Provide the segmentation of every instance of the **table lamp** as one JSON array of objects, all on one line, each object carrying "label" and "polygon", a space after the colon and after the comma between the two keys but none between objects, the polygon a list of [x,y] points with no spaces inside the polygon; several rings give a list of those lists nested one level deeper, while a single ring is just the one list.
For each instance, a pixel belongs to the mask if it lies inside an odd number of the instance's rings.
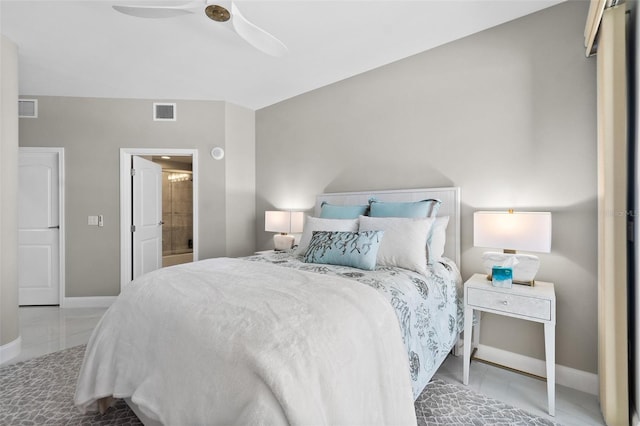
[{"label": "table lamp", "polygon": [[295,239],[293,235],[288,235],[291,233],[301,233],[303,229],[304,212],[280,211],[265,211],[265,232],[276,232],[280,234],[274,235],[274,246],[275,250],[285,250],[290,249],[293,247]]},{"label": "table lamp", "polygon": [[551,248],[551,212],[517,212],[510,211],[479,211],[474,213],[474,247],[502,248],[504,252],[484,252],[483,257],[483,265],[490,280],[493,266],[500,266],[513,265],[513,283],[534,286],[535,276],[539,268],[540,262],[537,256],[526,254],[517,254],[515,250],[549,253]]}]

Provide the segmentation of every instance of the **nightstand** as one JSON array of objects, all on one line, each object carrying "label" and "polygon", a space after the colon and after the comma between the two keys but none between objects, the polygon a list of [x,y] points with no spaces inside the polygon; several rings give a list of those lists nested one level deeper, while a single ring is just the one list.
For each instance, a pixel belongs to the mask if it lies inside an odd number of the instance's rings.
[{"label": "nightstand", "polygon": [[[464,283],[465,325],[463,359],[463,383],[468,386],[469,378],[469,367],[471,356],[471,340],[474,310],[543,323],[544,327],[548,400],[549,415],[555,415],[555,339],[556,303],[554,287],[553,283],[537,281],[533,287],[514,284],[511,289],[494,287],[484,274],[475,274]],[[475,343],[479,342],[479,326],[476,327]]]}]

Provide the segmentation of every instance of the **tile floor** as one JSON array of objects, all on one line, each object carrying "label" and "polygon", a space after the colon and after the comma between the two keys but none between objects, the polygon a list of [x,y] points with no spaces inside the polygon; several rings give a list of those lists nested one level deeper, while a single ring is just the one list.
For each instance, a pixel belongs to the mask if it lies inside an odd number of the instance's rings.
[{"label": "tile floor", "polygon": [[56,306],[48,306],[44,307],[23,307],[19,308],[20,335],[22,340],[21,353],[16,357],[4,362],[2,366],[26,360],[74,346],[87,343],[91,333],[106,310],[106,308],[85,308],[61,309]]},{"label": "tile floor", "polygon": [[[556,384],[556,417],[548,415],[546,382],[541,380],[476,361],[472,361],[470,368],[469,387],[479,393],[498,400],[536,415],[547,418],[564,426],[586,426],[605,425],[600,410],[597,396]],[[462,384],[462,357],[449,356],[434,376],[443,380],[458,384]]]},{"label": "tile floor", "polygon": [[[546,382],[475,361],[471,363],[469,387],[478,392],[529,412],[555,421],[564,426],[581,426],[604,425],[596,396],[558,385],[556,387],[556,416],[552,417],[547,414]],[[101,308],[63,309],[56,307],[23,307],[19,309],[20,325],[20,332],[22,339],[22,350],[19,356],[3,363],[3,366],[85,343],[106,309]],[[435,376],[446,381],[461,384],[462,372],[462,358],[450,355]]]}]

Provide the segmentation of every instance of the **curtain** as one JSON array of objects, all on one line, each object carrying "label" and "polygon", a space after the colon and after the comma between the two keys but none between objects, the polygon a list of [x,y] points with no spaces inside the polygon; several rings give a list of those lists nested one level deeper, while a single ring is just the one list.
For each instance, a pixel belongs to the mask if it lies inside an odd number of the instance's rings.
[{"label": "curtain", "polygon": [[604,10],[599,30],[597,49],[598,155],[598,321],[600,403],[605,422],[609,425],[629,425],[629,399],[627,345],[627,181],[628,172],[626,59],[625,34],[625,4]]},{"label": "curtain", "polygon": [[587,56],[590,56],[596,52],[596,38],[605,8],[611,6],[611,0],[591,0],[584,32],[586,52]]}]

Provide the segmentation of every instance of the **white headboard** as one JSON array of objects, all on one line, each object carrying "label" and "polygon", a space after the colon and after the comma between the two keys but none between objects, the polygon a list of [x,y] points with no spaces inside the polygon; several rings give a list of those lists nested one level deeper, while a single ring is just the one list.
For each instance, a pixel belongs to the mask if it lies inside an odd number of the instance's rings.
[{"label": "white headboard", "polygon": [[396,202],[405,202],[418,201],[431,198],[438,199],[442,201],[441,205],[438,212],[438,216],[449,216],[450,218],[447,230],[447,237],[445,249],[445,256],[455,261],[456,265],[460,266],[460,187],[445,187],[443,188],[433,188],[402,190],[370,191],[362,192],[328,193],[318,195],[316,201],[315,216],[319,216],[322,202],[339,205],[358,205],[368,204],[370,197],[376,197],[379,201]]}]

